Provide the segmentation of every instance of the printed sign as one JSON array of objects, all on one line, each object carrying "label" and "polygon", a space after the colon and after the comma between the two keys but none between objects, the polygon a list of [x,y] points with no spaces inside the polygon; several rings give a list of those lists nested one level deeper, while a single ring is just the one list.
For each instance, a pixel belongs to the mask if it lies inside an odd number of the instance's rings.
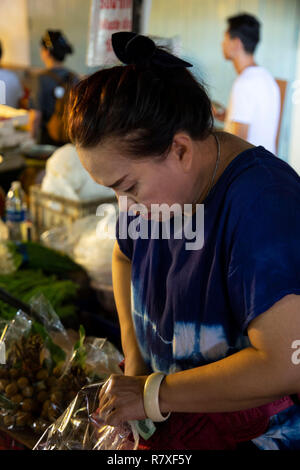
[{"label": "printed sign", "polygon": [[132,18],[133,0],[92,0],[91,6],[89,32],[89,36],[87,56],[87,65],[90,66],[113,65],[119,62],[112,49],[111,38],[112,34],[119,31],[132,31]]}]

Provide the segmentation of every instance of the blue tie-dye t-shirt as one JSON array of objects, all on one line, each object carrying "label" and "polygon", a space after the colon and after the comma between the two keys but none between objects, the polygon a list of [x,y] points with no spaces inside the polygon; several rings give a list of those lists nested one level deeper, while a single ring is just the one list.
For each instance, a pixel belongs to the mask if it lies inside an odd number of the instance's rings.
[{"label": "blue tie-dye t-shirt", "polygon": [[[168,373],[203,365],[220,360],[250,345],[246,330],[251,321],[287,294],[300,294],[300,178],[289,165],[260,146],[249,149],[238,155],[227,167],[203,203],[204,211],[204,225],[196,222],[197,213],[191,217],[193,230],[204,230],[204,242],[198,250],[187,250],[187,242],[193,241],[174,235],[174,227],[171,223],[169,238],[160,236],[132,237],[127,236],[127,230],[131,225],[131,233],[146,232],[141,228],[147,226],[148,234],[164,234],[164,222],[158,222],[120,212],[117,228],[117,238],[121,251],[132,261],[132,314],[138,342],[143,358],[153,371]],[[300,448],[300,406],[296,405],[271,419],[275,430],[272,435],[272,424],[266,434],[255,440],[255,444],[261,448]],[[300,332],[295,332],[295,339],[300,339]],[[278,419],[285,425],[278,428]],[[284,428],[283,435],[279,431]]]}]

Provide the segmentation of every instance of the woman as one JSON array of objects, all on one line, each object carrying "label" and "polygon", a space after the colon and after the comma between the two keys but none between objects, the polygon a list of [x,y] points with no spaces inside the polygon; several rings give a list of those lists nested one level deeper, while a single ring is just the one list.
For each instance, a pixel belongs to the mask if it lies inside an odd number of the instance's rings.
[{"label": "woman", "polygon": [[[100,416],[109,424],[148,417],[160,423],[146,446],[157,449],[210,449],[237,448],[238,442],[253,441],[258,448],[300,448],[300,408],[297,395],[300,390],[300,373],[295,346],[300,338],[300,263],[298,242],[300,238],[300,184],[298,175],[285,163],[261,147],[255,147],[235,136],[220,132],[214,132],[210,101],[204,89],[187,70],[190,65],[160,49],[148,38],[131,33],[115,33],[112,38],[115,54],[126,65],[100,71],[80,82],[72,93],[69,114],[69,131],[83,165],[97,182],[114,189],[118,197],[127,197],[127,207],[142,207],[142,213],[128,217],[126,210],[120,213],[113,259],[113,284],[120,325],[125,364],[124,376],[113,375],[100,392]],[[187,249],[185,237],[178,237],[173,216],[169,236],[162,237],[167,218],[158,217],[153,204],[162,204],[192,207],[192,223],[197,224],[198,209],[204,206],[204,244]],[[155,236],[137,237],[136,233],[145,229],[145,223]]]},{"label": "woman", "polygon": [[[64,144],[69,141],[64,134],[62,118],[64,111],[64,102],[67,95],[67,91],[70,86],[78,81],[77,76],[63,65],[67,55],[73,53],[73,49],[64,35],[59,31],[47,30],[41,40],[40,56],[45,66],[46,70],[38,76],[38,80],[36,93],[32,103],[31,122],[30,126],[33,136],[37,138],[38,143],[59,146]],[[51,124],[54,115],[56,120]]]}]

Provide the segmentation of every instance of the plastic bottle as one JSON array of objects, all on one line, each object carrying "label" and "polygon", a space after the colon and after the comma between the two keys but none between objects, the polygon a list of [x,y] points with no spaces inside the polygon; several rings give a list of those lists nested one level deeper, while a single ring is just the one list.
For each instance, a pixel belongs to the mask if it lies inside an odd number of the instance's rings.
[{"label": "plastic bottle", "polygon": [[22,227],[26,221],[27,213],[27,206],[26,201],[25,194],[23,190],[19,181],[14,181],[11,185],[10,189],[7,194],[6,199],[6,223],[9,233],[9,239],[15,241],[22,241],[23,237],[22,232]]}]

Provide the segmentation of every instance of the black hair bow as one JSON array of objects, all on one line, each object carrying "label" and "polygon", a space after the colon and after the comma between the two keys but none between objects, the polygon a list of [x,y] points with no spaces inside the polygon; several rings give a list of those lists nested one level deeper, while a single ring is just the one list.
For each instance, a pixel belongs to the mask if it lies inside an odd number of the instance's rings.
[{"label": "black hair bow", "polygon": [[113,34],[112,35],[112,44],[114,52],[118,59],[123,63],[127,65],[130,64],[145,64],[149,63],[166,67],[191,67],[193,65],[157,47],[151,38],[132,32],[118,32]]}]

